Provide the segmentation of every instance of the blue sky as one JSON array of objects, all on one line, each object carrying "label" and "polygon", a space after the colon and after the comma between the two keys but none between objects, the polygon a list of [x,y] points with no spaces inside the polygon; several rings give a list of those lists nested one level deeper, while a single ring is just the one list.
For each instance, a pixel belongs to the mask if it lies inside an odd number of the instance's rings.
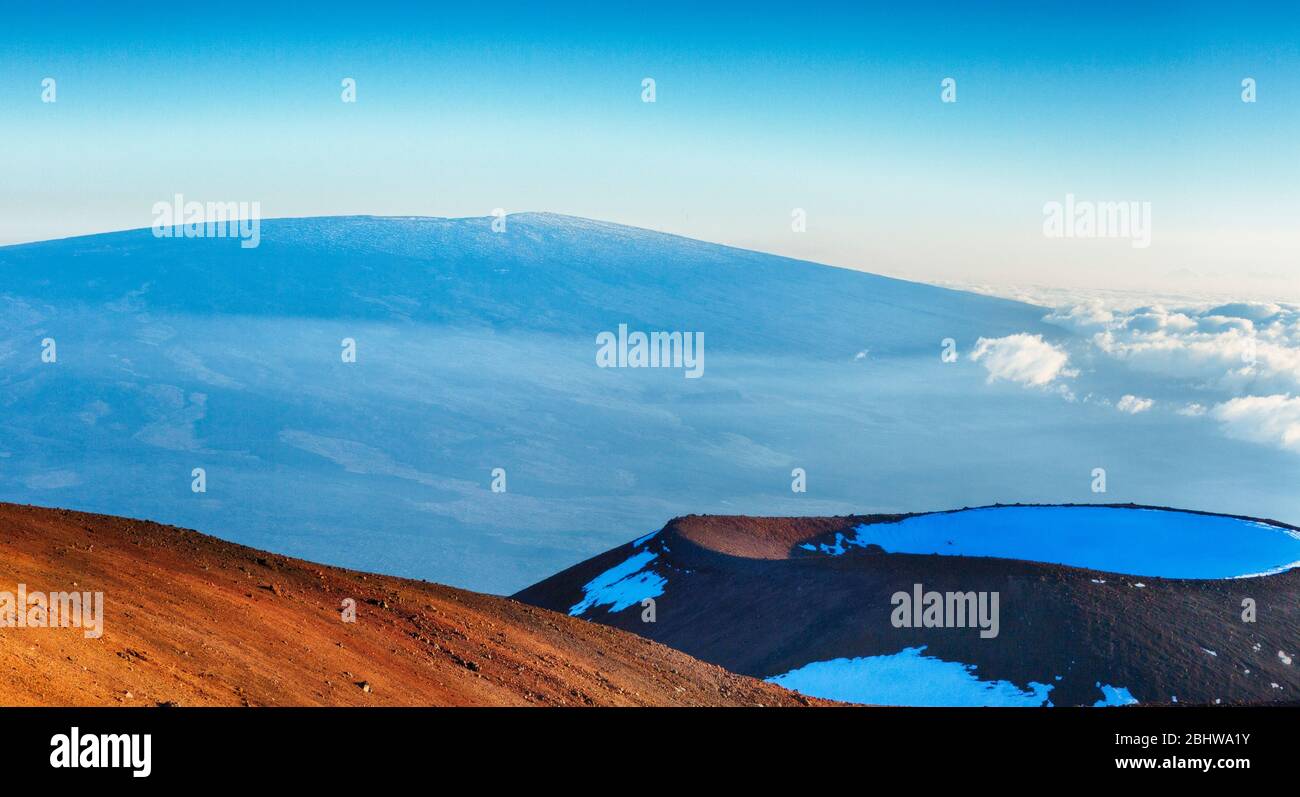
[{"label": "blue sky", "polygon": [[[1230,293],[1269,298],[1300,298],[1300,11],[1291,4],[968,3],[729,6],[689,4],[497,4],[477,8],[377,3],[368,4],[178,8],[126,2],[110,9],[13,3],[0,36],[0,158],[6,189],[0,196],[0,244],[150,225],[152,204],[180,192],[190,199],[260,201],[264,215],[485,215],[494,208],[569,212],[916,279]],[[1123,241],[1048,241],[1041,233],[1042,205],[1070,193],[1085,199],[1152,202],[1153,246],[1137,251]],[[344,76],[358,80],[358,103],[339,101]],[[958,102],[940,103],[940,80],[957,79]],[[44,77],[58,80],[58,102],[39,102]],[[1240,102],[1243,77],[1258,80],[1258,102]],[[792,208],[808,211],[807,233],[790,231]],[[656,103],[640,102],[644,76],[657,82]]]}]

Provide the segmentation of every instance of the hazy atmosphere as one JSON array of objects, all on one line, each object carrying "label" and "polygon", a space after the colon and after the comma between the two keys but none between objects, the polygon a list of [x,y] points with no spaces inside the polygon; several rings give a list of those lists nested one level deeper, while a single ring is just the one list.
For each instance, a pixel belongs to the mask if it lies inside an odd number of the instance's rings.
[{"label": "hazy atmosphere", "polygon": [[[745,13],[684,3],[538,5],[508,2],[483,9],[319,2],[308,16],[288,5],[266,4],[229,26],[212,24],[213,9],[199,5],[143,15],[149,4],[57,8],[35,3],[8,4],[0,54],[0,130],[5,189],[0,195],[0,244],[150,226],[153,204],[179,193],[200,201],[260,201],[263,217],[363,214],[467,217],[493,212],[546,211],[617,222],[903,278],[965,285],[1079,287],[1300,301],[1300,144],[1293,133],[1300,118],[1300,19],[1291,3],[1122,3],[1105,1],[1067,12],[1042,3],[878,5],[848,3]],[[1150,203],[1150,246],[1140,249],[1125,240],[1045,238],[1043,207],[1069,195],[1083,201]],[[46,78],[56,80],[57,102],[40,103]],[[340,102],[344,79],[353,80],[355,102]],[[803,232],[791,231],[794,211],[806,214]],[[1253,80],[1253,102],[1242,102],[1245,79]],[[654,81],[654,102],[643,102],[646,79]]]}]

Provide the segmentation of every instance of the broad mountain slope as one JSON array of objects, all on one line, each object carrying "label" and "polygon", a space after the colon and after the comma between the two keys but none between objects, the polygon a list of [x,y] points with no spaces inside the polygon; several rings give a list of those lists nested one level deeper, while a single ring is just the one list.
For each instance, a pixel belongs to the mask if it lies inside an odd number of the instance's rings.
[{"label": "broad mountain slope", "polygon": [[[634,329],[701,330],[717,351],[784,352],[796,347],[803,356],[838,358],[868,335],[880,351],[932,350],[944,335],[963,335],[996,319],[1002,329],[1026,325],[1041,330],[1041,310],[1020,303],[710,243],[644,229],[550,213],[510,214],[504,232],[493,232],[493,218],[324,217],[263,220],[258,247],[244,249],[237,240],[216,238],[158,239],[148,228],[0,248],[0,269],[7,293],[40,297],[48,302],[96,304],[131,297],[154,313],[422,323],[494,331],[575,334],[587,339],[621,321]],[[859,317],[847,326],[837,311],[853,309]]]},{"label": "broad mountain slope", "polygon": [[[1045,308],[553,213],[521,213],[495,233],[492,219],[341,217],[263,220],[256,249],[231,238],[156,238],[145,229],[0,248],[0,500],[149,518],[304,559],[507,594],[682,514],[841,515],[856,511],[896,512],[984,503],[1092,500],[1093,470],[1106,469],[1108,498],[1294,519],[1300,458],[1218,432],[1213,412],[1192,419],[1174,412],[1193,397],[1207,407],[1213,402],[1179,381],[1143,380],[1122,362],[1097,356],[1080,334],[1045,322]],[[685,378],[685,368],[601,368],[596,337],[624,326],[631,331],[702,334],[704,353],[699,378]],[[1069,363],[1041,388],[992,377],[992,354],[975,361],[979,341],[1006,337]],[[1153,399],[1151,410],[1132,416],[1114,408],[1125,393]],[[796,470],[806,476],[806,493],[791,490]],[[196,468],[206,473],[205,491],[192,490]],[[498,468],[506,489],[491,489]],[[946,340],[957,359],[942,359]]]},{"label": "broad mountain slope", "polygon": [[[504,599],[428,583],[338,569],[266,553],[187,530],[137,520],[0,503],[0,591],[103,591],[103,635],[87,639],[81,629],[0,627],[0,705],[705,705],[801,705],[810,701],[778,687],[733,674],[637,636]],[[356,622],[342,622],[343,600],[356,600]]]},{"label": "broad mountain slope", "polygon": [[[877,695],[880,702],[902,693],[901,702],[954,704],[952,695],[916,691],[934,672],[910,666],[923,663],[942,670],[939,661],[974,666],[961,676],[984,690],[972,699],[977,703],[1011,683],[1030,704],[1093,705],[1119,693],[1140,703],[1274,703],[1300,700],[1300,667],[1293,663],[1300,634],[1300,568],[1256,578],[1170,578],[1113,573],[1077,566],[998,557],[887,552],[894,539],[905,548],[896,521],[909,516],[943,524],[966,514],[813,518],[691,516],[675,519],[658,532],[589,559],[516,594],[520,600],[637,633],[728,669],[761,678],[782,676],[813,664],[841,679],[826,689],[825,677],[810,693],[847,699],[854,694]],[[893,595],[912,592],[917,584],[937,593],[999,593],[1000,628],[995,638],[982,638],[975,627],[895,627]],[[1294,529],[1227,518],[1114,506],[1113,511],[1147,512],[1182,523],[1242,523],[1243,533],[1279,534],[1271,542],[1293,558],[1300,536]],[[1122,556],[1142,548],[1142,540],[1124,531]],[[938,537],[940,547],[966,545],[956,530]],[[642,598],[655,600],[655,623],[643,622]],[[1173,561],[1178,555],[1152,548],[1146,562]],[[1244,599],[1253,601],[1258,613],[1253,622],[1243,620]],[[1058,531],[1050,521],[1036,530],[1039,540]],[[1169,538],[1186,538],[1191,532],[1174,526]],[[1032,684],[1043,690],[1035,700],[1027,700]],[[880,683],[852,683],[853,678],[879,679]],[[1112,555],[1099,547],[1089,555]]]}]

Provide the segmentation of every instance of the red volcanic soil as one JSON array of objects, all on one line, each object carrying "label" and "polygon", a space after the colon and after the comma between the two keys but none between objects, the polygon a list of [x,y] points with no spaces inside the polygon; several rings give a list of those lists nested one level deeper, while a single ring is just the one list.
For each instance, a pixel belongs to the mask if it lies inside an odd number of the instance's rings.
[{"label": "red volcanic soil", "polygon": [[[192,531],[137,520],[0,503],[0,591],[16,592],[19,582],[30,591],[96,591],[104,593],[104,632],[99,639],[87,639],[79,628],[0,628],[0,705],[702,705],[806,705],[812,701],[780,688],[728,672],[636,635],[506,599],[428,583],[345,570],[261,552]],[[343,600],[356,601],[356,623],[341,621]]]},{"label": "red volcanic soil", "polygon": [[[1054,705],[1091,705],[1104,697],[1097,684],[1127,688],[1140,703],[1297,703],[1300,697],[1300,570],[1249,579],[1193,580],[1134,577],[1059,565],[995,558],[884,553],[879,547],[852,548],[840,556],[819,555],[797,547],[802,543],[833,543],[836,531],[851,535],[857,524],[895,520],[898,516],[795,518],[691,516],[676,519],[651,538],[608,551],[519,592],[516,599],[564,612],[584,598],[583,586],[639,551],[656,554],[645,567],[664,580],[654,623],[642,623],[639,603],[615,613],[608,604],[588,608],[581,616],[653,639],[735,672],[762,678],[783,674],[813,661],[892,654],[924,644],[924,655],[975,666],[980,679],[1051,684]],[[973,628],[895,628],[891,622],[892,595],[918,584],[936,592],[999,592],[1000,626],[997,638],[983,640]],[[1256,623],[1243,622],[1242,600],[1256,601]]]},{"label": "red volcanic soil", "polygon": [[[669,525],[670,532],[704,549],[736,557],[762,559],[789,559],[799,544],[811,540],[818,540],[870,520],[864,516],[779,518],[744,516],[707,516],[693,515],[671,521]],[[889,519],[902,516],[876,516]]]}]

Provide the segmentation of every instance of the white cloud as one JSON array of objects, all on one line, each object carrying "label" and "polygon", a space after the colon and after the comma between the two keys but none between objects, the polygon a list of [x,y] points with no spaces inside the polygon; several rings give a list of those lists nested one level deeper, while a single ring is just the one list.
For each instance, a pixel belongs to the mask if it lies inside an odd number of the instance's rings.
[{"label": "white cloud", "polygon": [[152,385],[144,389],[153,404],[147,409],[152,419],[135,434],[135,438],[147,444],[166,449],[180,451],[201,451],[195,425],[206,417],[206,394],[194,392],[188,395],[179,387],[172,385]]},{"label": "white cloud", "polygon": [[1043,320],[1093,335],[1090,342],[1102,353],[1147,373],[1191,381],[1195,387],[1243,393],[1295,392],[1300,389],[1300,307],[1256,302],[1172,309],[1158,304],[1113,311],[1095,299],[1053,311]]},{"label": "white cloud", "polygon": [[[1043,320],[1087,335],[1093,350],[1080,354],[1087,362],[1095,354],[1124,364],[1128,381],[1140,376],[1162,380],[1163,391],[1187,391],[1181,400],[1169,400],[1178,415],[1190,418],[1208,416],[1218,421],[1223,435],[1300,452],[1300,304],[1257,301],[1231,301],[1219,304],[1182,297],[1149,298],[1136,301],[1117,294],[1101,296],[1059,296],[1061,303]],[[1148,411],[1154,402],[1130,393],[1114,404],[1118,410],[1133,413]],[[1085,401],[1107,402],[1087,394]]]},{"label": "white cloud", "polygon": [[1166,311],[1162,308],[1143,308],[1122,319],[1120,326],[1127,331],[1136,332],[1155,333],[1165,331],[1171,333],[1178,333],[1187,332],[1198,328],[1199,322],[1183,312],[1172,312]]},{"label": "white cloud", "polygon": [[1210,415],[1221,423],[1226,434],[1238,439],[1275,446],[1300,453],[1300,398],[1287,395],[1271,395],[1267,396],[1249,396],[1231,399],[1214,407]]},{"label": "white cloud", "polygon": [[1042,336],[1019,333],[1000,338],[979,338],[971,356],[971,360],[982,362],[989,375],[989,382],[999,379],[1016,382],[1028,386],[1045,386],[1057,378],[1074,376],[1076,372],[1067,369],[1068,355],[1063,349],[1043,340]]},{"label": "white cloud", "polygon": [[394,477],[432,487],[449,487],[454,483],[395,461],[386,452],[356,441],[314,434],[306,431],[286,429],[280,432],[279,438],[281,442],[330,460],[351,473]]},{"label": "white cloud", "polygon": [[58,470],[30,475],[22,481],[28,489],[37,490],[52,490],[75,486],[80,483],[80,477],[75,472],[68,470]]},{"label": "white cloud", "polygon": [[78,417],[87,425],[94,426],[101,418],[105,417],[111,413],[111,408],[107,403],[101,400],[97,400],[90,403],[83,412],[79,413]]},{"label": "white cloud", "polygon": [[1154,405],[1154,400],[1140,397],[1130,394],[1126,394],[1117,402],[1116,407],[1119,411],[1131,414],[1137,414],[1148,410]]},{"label": "white cloud", "polygon": [[1049,323],[1054,323],[1081,332],[1096,331],[1110,326],[1115,320],[1115,314],[1105,307],[1104,303],[1099,299],[1091,299],[1081,303],[1057,309],[1043,319]]},{"label": "white cloud", "polygon": [[723,433],[720,440],[708,442],[692,448],[695,452],[707,456],[713,456],[733,464],[738,467],[779,468],[792,464],[793,460],[789,455],[761,444],[743,435],[732,433]]}]

